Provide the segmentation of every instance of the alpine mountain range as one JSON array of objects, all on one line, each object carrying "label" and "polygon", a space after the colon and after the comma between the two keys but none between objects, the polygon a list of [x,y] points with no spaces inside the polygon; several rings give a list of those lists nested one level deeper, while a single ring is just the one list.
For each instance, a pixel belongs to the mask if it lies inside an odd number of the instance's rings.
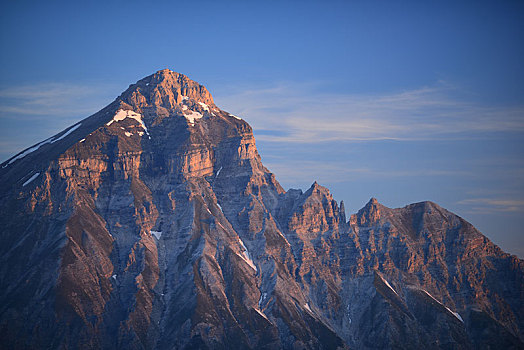
[{"label": "alpine mountain range", "polygon": [[372,199],[360,210],[347,219],[343,202],[336,203],[328,189],[315,182],[308,190],[284,190],[270,171],[261,162],[250,125],[243,120],[217,107],[207,89],[184,75],[164,69],[133,84],[107,107],[56,135],[15,155],[0,166],[0,220],[1,224],[0,265],[0,348],[7,349],[524,349],[524,261],[501,250],[467,221],[432,202],[420,202],[394,210]]}]

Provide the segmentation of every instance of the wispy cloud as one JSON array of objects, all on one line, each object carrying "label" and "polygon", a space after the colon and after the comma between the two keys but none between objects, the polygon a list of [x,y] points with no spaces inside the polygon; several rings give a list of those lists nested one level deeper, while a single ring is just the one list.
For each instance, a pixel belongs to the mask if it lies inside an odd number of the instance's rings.
[{"label": "wispy cloud", "polygon": [[57,133],[76,122],[94,113],[112,101],[121,88],[115,85],[111,85],[103,82],[79,83],[58,83],[43,83],[20,86],[12,86],[0,88],[0,160],[6,159],[23,149]]},{"label": "wispy cloud", "polygon": [[90,113],[96,112],[97,109],[111,102],[111,97],[118,89],[114,86],[103,83],[82,84],[66,83],[41,83],[41,84],[0,88],[0,118],[4,119],[15,118],[20,118],[21,114],[26,120],[38,119],[45,116],[68,117],[81,115],[85,116]]},{"label": "wispy cloud", "polygon": [[264,161],[265,165],[278,176],[279,181],[286,183],[305,183],[312,182],[316,180],[321,183],[338,183],[358,180],[364,178],[368,180],[373,179],[381,181],[394,178],[404,178],[427,177],[433,176],[442,177],[472,176],[468,171],[454,170],[428,169],[407,169],[403,170],[393,169],[388,170],[363,166],[357,167],[351,166],[345,163],[319,160],[311,160],[275,159],[275,161]]},{"label": "wispy cloud", "polygon": [[449,85],[440,83],[433,87],[426,87],[397,93],[375,94],[338,94],[318,92],[318,88],[313,85],[283,84],[269,88],[247,89],[225,96],[217,96],[218,103],[233,112],[245,116],[255,129],[264,131],[257,137],[261,140],[291,142],[308,142],[379,140],[403,140],[458,139],[475,137],[482,133],[491,132],[524,132],[524,107],[491,107],[454,97],[461,92]]},{"label": "wispy cloud", "polygon": [[524,212],[524,200],[519,199],[501,198],[469,198],[457,202],[458,205],[462,205],[470,208],[469,212],[473,214],[488,214],[504,212]]}]

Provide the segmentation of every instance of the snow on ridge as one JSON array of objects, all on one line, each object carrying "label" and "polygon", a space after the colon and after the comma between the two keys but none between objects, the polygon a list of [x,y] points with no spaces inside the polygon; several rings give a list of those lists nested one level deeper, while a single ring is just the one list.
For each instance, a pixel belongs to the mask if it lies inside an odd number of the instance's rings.
[{"label": "snow on ridge", "polygon": [[227,232],[226,228],[218,221],[215,223],[223,229],[223,230]]},{"label": "snow on ridge", "polygon": [[112,123],[116,121],[116,122],[129,118],[133,119],[139,122],[142,127],[149,137],[149,133],[147,128],[145,124],[142,119],[142,115],[133,111],[129,110],[127,110],[119,109],[115,115],[112,120],[105,124],[108,126],[112,124]]},{"label": "snow on ridge", "polygon": [[71,133],[81,126],[81,122],[69,128],[69,130],[67,131],[61,136],[56,139],[55,140],[54,136],[47,139],[26,150],[12,158],[11,158],[7,164],[3,166],[5,168],[6,166],[11,164],[17,160],[23,158],[27,155],[37,150],[44,145],[50,143],[54,143],[61,140],[66,137]]},{"label": "snow on ridge", "polygon": [[222,212],[223,212],[223,210],[220,204],[217,202],[217,205]]},{"label": "snow on ridge", "polygon": [[250,256],[249,252],[241,239],[239,237],[239,242],[244,250],[242,251],[242,255],[244,255],[240,257],[249,264],[248,265],[256,271],[257,271],[257,267],[256,266],[250,257]]},{"label": "snow on ridge", "polygon": [[36,173],[29,178],[29,179],[24,182],[22,186],[25,186],[37,178],[40,174],[40,172],[38,172]]},{"label": "snow on ridge", "polygon": [[233,117],[239,120],[243,120],[241,118],[232,114],[229,114],[229,116]]},{"label": "snow on ridge", "polygon": [[267,321],[271,323],[271,322],[264,313],[259,310],[260,309],[254,308],[253,308],[256,312],[266,319]]},{"label": "snow on ridge", "polygon": [[81,126],[81,123],[78,123],[72,127],[66,132],[63,135],[56,139],[50,141],[50,143],[54,143],[61,140],[66,137]]},{"label": "snow on ridge", "polygon": [[452,312],[457,319],[459,319],[463,324],[464,322],[462,318],[458,312]]},{"label": "snow on ridge", "polygon": [[282,237],[289,247],[290,246],[291,246],[287,239],[286,238],[280,231],[280,230],[275,231]]},{"label": "snow on ridge", "polygon": [[426,290],[422,289],[423,292],[439,304],[443,306],[445,309],[459,320],[462,322],[464,322],[461,316],[456,312],[454,312],[446,306],[441,302],[434,297],[428,292]]},{"label": "snow on ridge", "polygon": [[398,294],[389,283],[387,280],[380,275],[379,276],[386,286],[389,287],[398,297]]},{"label": "snow on ridge", "polygon": [[221,166],[219,170],[217,172],[215,176],[216,179],[220,173],[220,171],[221,171],[223,167]]},{"label": "snow on ridge", "polygon": [[151,230],[150,233],[154,236],[155,236],[157,240],[161,240],[160,239],[162,235],[162,232],[160,231],[155,231]]},{"label": "snow on ridge", "polygon": [[54,142],[53,141],[54,137],[51,137],[47,139],[24,151],[21,153],[11,158],[7,164],[3,166],[5,168],[6,166],[11,164],[17,160],[22,158],[38,149],[42,146],[46,144]]}]

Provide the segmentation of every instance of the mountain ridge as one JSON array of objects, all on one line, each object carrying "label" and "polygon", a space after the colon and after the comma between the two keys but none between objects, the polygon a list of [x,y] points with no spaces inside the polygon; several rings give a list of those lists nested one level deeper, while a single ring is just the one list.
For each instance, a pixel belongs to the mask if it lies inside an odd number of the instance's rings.
[{"label": "mountain ridge", "polygon": [[0,309],[0,334],[8,346],[23,348],[58,347],[67,348],[268,348],[363,348],[488,348],[522,348],[524,313],[524,261],[503,252],[465,220],[431,202],[419,202],[391,210],[373,198],[347,221],[343,202],[336,203],[328,189],[314,182],[308,190],[284,190],[261,161],[251,127],[243,120],[218,108],[206,88],[179,73],[164,69],[133,84],[106,108],[4,162],[0,168],[0,221],[2,225]]}]

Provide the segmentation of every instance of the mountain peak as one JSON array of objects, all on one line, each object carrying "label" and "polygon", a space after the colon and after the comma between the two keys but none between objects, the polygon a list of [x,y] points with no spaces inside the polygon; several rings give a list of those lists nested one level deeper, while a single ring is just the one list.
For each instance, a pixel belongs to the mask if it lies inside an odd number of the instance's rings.
[{"label": "mountain peak", "polygon": [[357,214],[352,215],[351,220],[353,224],[357,224],[361,226],[372,226],[380,219],[382,214],[385,207],[380,204],[376,198],[372,197],[368,202],[363,208],[359,210]]},{"label": "mountain peak", "polygon": [[167,68],[159,70],[154,74],[167,74],[165,75],[172,74],[180,74],[182,73],[178,73]]},{"label": "mountain peak", "polygon": [[366,205],[367,206],[377,206],[375,205],[379,204],[377,199],[374,197],[372,197],[368,202]]},{"label": "mountain peak", "polygon": [[[50,161],[61,155],[77,143],[88,152],[90,143],[82,143],[90,138],[96,130],[102,130],[103,137],[107,137],[105,129],[112,125],[110,136],[121,136],[125,140],[129,140],[132,135],[143,136],[152,139],[148,127],[160,124],[163,119],[168,117],[185,118],[188,124],[194,126],[196,120],[210,118],[217,120],[224,118],[230,122],[222,125],[243,125],[237,130],[247,131],[252,139],[252,134],[249,126],[238,117],[221,110],[215,105],[212,97],[206,87],[192,80],[185,75],[168,69],[163,69],[143,78],[132,84],[113,102],[96,113],[53,136],[20,152],[3,163],[0,167],[1,173],[9,178],[3,178],[0,190],[8,190],[12,187],[10,181],[18,182],[23,174],[38,168],[44,168],[48,166]],[[136,120],[141,131],[134,133],[120,125],[112,124],[125,119]],[[25,163],[23,167],[13,172],[11,164],[18,164]],[[125,141],[122,145],[128,145],[130,149],[137,145]]]},{"label": "mountain peak", "polygon": [[522,297],[524,290],[524,261],[505,254],[463,219],[428,201],[391,210],[373,198],[346,223],[344,203],[337,204],[327,188],[314,182],[304,194],[301,190],[285,191],[261,162],[250,124],[216,107],[206,88],[182,74],[165,69],[139,80],[108,106],[63,131],[23,151],[0,165],[0,224],[2,231],[0,282],[0,338],[5,348],[136,348],[219,349],[225,343],[229,348],[314,349],[379,347],[432,348],[441,343],[449,347],[524,348]]},{"label": "mountain peak", "polygon": [[215,107],[213,99],[206,87],[192,80],[185,75],[168,69],[163,69],[138,81],[138,82],[132,85],[118,98],[123,102],[139,110],[152,107],[156,109],[163,108],[169,110],[178,109],[186,100],[195,103],[202,103],[206,105]]}]

